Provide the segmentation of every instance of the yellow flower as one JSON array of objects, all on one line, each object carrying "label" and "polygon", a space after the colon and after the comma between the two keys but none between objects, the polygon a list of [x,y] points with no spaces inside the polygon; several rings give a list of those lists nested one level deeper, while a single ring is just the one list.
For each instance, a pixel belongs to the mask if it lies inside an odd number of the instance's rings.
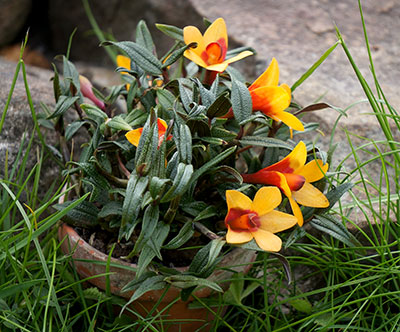
[{"label": "yellow flower", "polygon": [[255,80],[253,84],[250,85],[249,89],[253,105],[253,111],[260,111],[269,117],[277,121],[281,121],[294,130],[304,131],[304,127],[300,120],[292,114],[284,111],[290,104],[291,100],[291,88],[286,84],[282,84],[278,87],[279,77],[279,69],[277,60],[273,58],[269,66],[264,73]]},{"label": "yellow flower", "polygon": [[296,201],[304,206],[320,208],[325,208],[329,206],[329,202],[325,195],[312,185],[310,184],[323,178],[329,167],[327,163],[323,164],[322,160],[313,160],[306,164],[307,152],[306,146],[304,142],[300,141],[290,154],[280,161],[253,174],[242,174],[243,181],[247,183],[251,183],[277,186],[288,197],[293,213],[297,217],[299,226],[303,226],[303,218],[301,210]]},{"label": "yellow flower", "polygon": [[[117,60],[117,66],[120,67],[127,68],[125,69],[131,70],[131,61],[128,57],[121,55],[117,55],[116,62]],[[130,88],[130,84],[126,84],[126,90],[130,91],[129,90]],[[127,72],[121,72],[122,75],[127,74]]]},{"label": "yellow flower", "polygon": [[187,45],[194,42],[197,42],[197,47],[186,50],[184,56],[194,62],[198,65],[211,71],[222,72],[226,69],[229,64],[251,55],[254,54],[250,51],[244,51],[233,57],[228,59],[225,59],[228,47],[228,42],[226,25],[224,19],[218,18],[211,24],[203,35],[200,32],[197,27],[192,26],[188,26],[183,29],[184,40]]},{"label": "yellow flower", "polygon": [[275,187],[262,187],[256,194],[253,201],[241,192],[234,190],[226,190],[226,199],[228,207],[228,212],[225,219],[225,224],[228,230],[226,235],[226,239],[228,243],[236,244],[249,242],[254,238],[258,246],[265,251],[278,252],[281,248],[282,242],[280,238],[273,234],[287,229],[293,226],[297,223],[297,218],[289,214],[274,210],[281,202],[282,198],[279,189]]}]

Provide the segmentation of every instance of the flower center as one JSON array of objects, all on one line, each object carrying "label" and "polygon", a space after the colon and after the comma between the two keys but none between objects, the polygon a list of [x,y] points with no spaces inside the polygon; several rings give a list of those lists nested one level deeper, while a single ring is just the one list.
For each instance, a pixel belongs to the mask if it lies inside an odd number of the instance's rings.
[{"label": "flower center", "polygon": [[233,231],[240,232],[253,232],[257,231],[260,226],[260,220],[257,212],[249,210],[244,210],[233,208],[229,210],[225,220],[226,225],[230,227]]},{"label": "flower center", "polygon": [[205,61],[207,65],[211,65],[221,63],[224,61],[226,54],[226,45],[225,40],[222,38],[217,41],[209,44],[208,44],[205,50],[205,51],[202,52],[201,56],[204,61]]}]

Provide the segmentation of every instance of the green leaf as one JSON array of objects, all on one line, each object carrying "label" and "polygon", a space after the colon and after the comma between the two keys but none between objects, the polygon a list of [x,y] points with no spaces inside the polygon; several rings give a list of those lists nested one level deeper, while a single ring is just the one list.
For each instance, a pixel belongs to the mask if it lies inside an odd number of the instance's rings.
[{"label": "green leaf", "polygon": [[157,89],[156,94],[159,102],[164,110],[168,110],[173,108],[173,105],[176,98],[171,92],[165,89]]},{"label": "green leaf", "polygon": [[233,276],[233,280],[231,282],[228,290],[224,293],[223,297],[225,302],[237,305],[241,305],[242,299],[242,294],[244,286],[244,278],[243,273],[238,273]]},{"label": "green leaf", "polygon": [[214,93],[209,90],[206,88],[204,86],[200,81],[200,80],[196,78],[195,81],[195,82],[199,89],[200,95],[202,101],[202,105],[203,105],[207,108],[209,108],[215,100],[216,99]]},{"label": "green leaf", "polygon": [[[91,228],[95,227],[98,223],[98,215],[99,211],[97,207],[91,202],[83,201],[70,210],[68,212],[63,218],[63,221],[73,226],[77,226],[87,228]],[[69,201],[62,204],[58,204],[54,205],[54,208],[59,211],[64,209],[76,201],[76,200],[72,201]]]},{"label": "green leaf", "polygon": [[329,48],[310,68],[292,85],[291,89],[292,93],[294,92],[296,88],[302,84],[321,64],[337,46],[341,42],[337,41],[334,45]]},{"label": "green leaf", "polygon": [[153,234],[159,220],[159,205],[148,205],[144,213],[143,219],[142,221],[140,234],[138,238],[135,243],[135,245],[132,251],[132,255],[136,254],[141,250],[148,240]]},{"label": "green leaf", "polygon": [[192,221],[187,221],[183,226],[175,237],[169,241],[169,243],[162,247],[165,249],[176,249],[180,247],[184,244],[192,237],[194,233]]},{"label": "green leaf", "polygon": [[40,283],[43,283],[44,279],[35,279],[37,280],[33,280],[17,283],[19,284],[14,284],[10,286],[0,288],[0,299],[2,299],[19,294],[21,294],[22,291],[27,290],[32,287],[35,286]]},{"label": "green leaf", "polygon": [[208,277],[213,271],[218,262],[219,254],[222,248],[226,241],[218,238],[210,242],[205,246],[199,250],[193,259],[189,267],[189,272],[197,275],[203,277]]},{"label": "green leaf", "polygon": [[232,86],[231,99],[233,112],[236,120],[240,123],[247,120],[251,116],[252,112],[252,101],[249,90],[245,84],[235,79],[231,75],[232,82]]},{"label": "green leaf", "polygon": [[125,121],[125,119],[120,115],[114,116],[111,120],[106,123],[108,127],[118,130],[120,130],[129,131],[133,129],[131,125]]},{"label": "green leaf", "polygon": [[184,78],[179,78],[178,80],[180,97],[183,105],[187,112],[190,112],[191,108],[191,104],[193,103],[193,83],[191,80]]},{"label": "green leaf", "polygon": [[229,148],[218,155],[206,163],[201,167],[194,172],[191,180],[191,184],[195,182],[198,178],[208,171],[210,170],[217,165],[218,165],[225,159],[233,153],[236,149],[235,145],[234,147]]},{"label": "green leaf", "polygon": [[289,304],[294,307],[297,311],[307,314],[310,314],[312,311],[312,304],[305,298],[301,299],[301,298],[297,299],[296,299],[289,301]]},{"label": "green leaf", "polygon": [[293,149],[293,145],[291,144],[286,143],[286,142],[279,139],[269,137],[251,136],[245,136],[239,140],[240,144],[245,145],[252,145],[266,147],[281,148],[289,150]]},{"label": "green leaf", "polygon": [[119,239],[125,236],[126,239],[128,240],[134,229],[138,215],[140,211],[140,207],[142,198],[147,186],[148,182],[148,177],[139,177],[134,173],[132,173],[128,182],[125,198],[123,204],[122,213],[121,226],[119,234]]},{"label": "green leaf", "polygon": [[171,187],[165,194],[161,199],[161,203],[167,202],[171,200],[177,196],[183,195],[189,186],[190,181],[193,173],[193,165],[187,165],[183,163],[179,163],[177,171]]},{"label": "green leaf", "polygon": [[318,230],[323,232],[337,239],[350,247],[361,246],[359,242],[347,229],[341,222],[334,217],[329,215],[316,215],[314,219],[309,222],[310,225]]},{"label": "green leaf", "polygon": [[65,138],[67,141],[71,139],[75,134],[85,123],[84,121],[77,121],[73,122],[66,127],[65,134]]},{"label": "green leaf", "polygon": [[63,114],[78,100],[79,100],[79,97],[78,96],[72,97],[64,96],[60,96],[55,107],[55,111],[46,119],[52,119],[62,115]]},{"label": "green leaf", "polygon": [[[75,87],[78,93],[80,93],[80,87],[79,74],[74,64],[68,60],[64,55],[63,57],[63,72],[64,80],[69,80]],[[67,87],[69,91],[69,83]]]},{"label": "green leaf", "polygon": [[144,281],[139,284],[139,286],[134,293],[127,303],[124,306],[121,311],[125,310],[126,307],[131,303],[139,298],[146,293],[153,290],[157,290],[164,289],[167,285],[167,284],[164,280],[164,276],[160,275],[157,275],[144,279]]},{"label": "green leaf", "polygon": [[101,218],[105,218],[114,215],[121,215],[122,217],[122,202],[118,201],[110,201],[110,202],[103,206],[103,207],[99,213],[98,212],[98,217]]},{"label": "green leaf", "polygon": [[126,53],[131,60],[131,61],[135,63],[146,72],[150,74],[157,75],[162,75],[162,63],[148,50],[142,46],[136,43],[130,41],[126,41],[118,42],[108,41],[110,42],[103,43],[103,45],[113,45],[117,47]]},{"label": "green leaf", "polygon": [[183,56],[184,52],[189,48],[193,47],[197,44],[195,43],[191,43],[182,47],[170,54],[171,55],[167,58],[162,66],[163,69],[166,68],[174,63]]},{"label": "green leaf", "polygon": [[187,288],[196,286],[197,287],[207,287],[212,289],[218,292],[223,292],[222,288],[216,283],[212,281],[203,278],[199,278],[194,276],[188,275],[172,275],[174,276],[165,277],[164,281],[172,285],[173,286],[184,289]]},{"label": "green leaf", "polygon": [[206,219],[208,219],[217,215],[218,215],[218,212],[215,206],[211,205],[209,206],[208,206],[198,214],[197,215],[194,219],[193,221],[198,221]]},{"label": "green leaf", "polygon": [[85,103],[80,105],[81,109],[88,115],[88,117],[96,119],[97,118],[98,118],[104,121],[104,120],[108,118],[107,114],[95,105]]},{"label": "green leaf", "polygon": [[221,95],[211,104],[207,111],[207,115],[209,118],[220,117],[224,115],[228,112],[232,105],[231,102],[226,93],[225,93]]},{"label": "green leaf", "polygon": [[179,153],[180,157],[180,161],[187,164],[190,164],[192,160],[192,136],[189,127],[186,125],[180,125],[179,128],[179,139],[177,139],[178,143],[177,145],[176,143]]},{"label": "green leaf", "polygon": [[184,42],[183,35],[183,29],[171,25],[161,24],[156,24],[157,29],[158,29],[165,34],[170,37],[177,40]]},{"label": "green leaf", "polygon": [[160,196],[161,196],[167,183],[171,183],[173,182],[169,179],[160,179],[159,177],[155,176],[151,178],[149,186],[149,190],[151,195],[153,199],[155,199]]},{"label": "green leaf", "polygon": [[145,48],[152,53],[156,52],[155,51],[155,46],[152,37],[148,28],[144,20],[140,20],[136,28],[136,43]]}]

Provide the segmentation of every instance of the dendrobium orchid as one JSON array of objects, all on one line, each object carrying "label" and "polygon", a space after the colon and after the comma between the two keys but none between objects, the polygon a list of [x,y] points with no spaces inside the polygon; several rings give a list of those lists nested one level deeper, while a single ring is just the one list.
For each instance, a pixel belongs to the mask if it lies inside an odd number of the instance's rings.
[{"label": "dendrobium orchid", "polygon": [[197,43],[197,47],[186,50],[184,56],[198,65],[211,71],[222,72],[224,71],[230,63],[237,61],[253,54],[251,51],[244,51],[233,57],[228,59],[225,59],[228,47],[228,42],[226,25],[223,18],[218,18],[210,25],[203,36],[197,27],[192,26],[188,26],[183,29],[184,42],[188,45],[194,42]]},{"label": "dendrobium orchid", "polygon": [[297,219],[300,226],[303,226],[303,216],[300,208],[297,203],[307,207],[325,208],[329,206],[329,202],[325,195],[312,185],[310,184],[323,178],[328,169],[329,165],[321,160],[313,160],[306,164],[307,152],[305,143],[300,141],[290,154],[280,161],[253,174],[242,174],[243,181],[247,183],[270,185],[275,185],[288,197],[292,210]]},{"label": "dendrobium orchid", "polygon": [[241,192],[234,190],[226,190],[226,199],[228,207],[228,212],[225,219],[225,224],[228,230],[226,236],[227,243],[237,244],[249,242],[254,238],[258,246],[265,251],[278,252],[281,248],[282,242],[280,238],[273,234],[287,229],[293,226],[297,223],[297,219],[292,215],[274,210],[281,202],[282,198],[279,189],[275,187],[263,187],[257,191],[253,201]]},{"label": "dendrobium orchid", "polygon": [[94,95],[93,90],[93,86],[91,83],[85,76],[79,75],[80,88],[82,95],[92,101],[95,105],[99,107],[100,109],[105,110],[105,106],[104,102],[100,100]]},{"label": "dendrobium orchid", "polygon": [[[125,136],[129,142],[133,145],[137,147],[139,145],[139,141],[143,131],[143,128],[138,128],[133,130],[132,130],[125,134]],[[159,140],[158,145],[159,148],[164,139],[167,128],[167,123],[163,120],[159,118],[157,119],[158,135]],[[167,140],[167,141],[172,139],[172,135],[168,135]]]},{"label": "dendrobium orchid", "polygon": [[273,58],[269,66],[264,73],[255,80],[248,88],[252,99],[253,111],[260,111],[269,117],[277,121],[281,121],[294,130],[304,131],[304,126],[298,118],[292,114],[284,111],[290,104],[291,100],[291,88],[286,84],[282,84],[278,87],[279,77],[279,68],[277,60]]}]

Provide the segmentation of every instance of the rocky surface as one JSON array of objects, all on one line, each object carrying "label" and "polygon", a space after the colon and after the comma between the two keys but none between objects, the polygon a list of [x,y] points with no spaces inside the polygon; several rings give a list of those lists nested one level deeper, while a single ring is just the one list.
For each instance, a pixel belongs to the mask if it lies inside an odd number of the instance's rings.
[{"label": "rocky surface", "polygon": [[[9,167],[13,167],[14,163],[24,137],[25,139],[24,149],[26,148],[28,140],[31,138],[34,127],[23,80],[21,71],[16,84],[0,136],[0,178],[4,175],[4,168],[7,149],[8,153],[8,163]],[[54,104],[52,84],[50,80],[52,76],[52,72],[47,70],[27,66],[27,79],[35,108],[37,113],[42,112],[40,104],[41,102],[50,106]],[[2,115],[12,83],[16,67],[15,63],[6,61],[0,57],[0,75],[1,79],[0,90],[0,108]],[[31,151],[27,167],[28,171],[36,162],[36,154],[35,147],[36,143]],[[51,132],[47,132],[46,137],[49,143],[55,143],[55,137]],[[51,182],[51,176],[56,173],[50,171],[49,175],[46,179]]]}]

